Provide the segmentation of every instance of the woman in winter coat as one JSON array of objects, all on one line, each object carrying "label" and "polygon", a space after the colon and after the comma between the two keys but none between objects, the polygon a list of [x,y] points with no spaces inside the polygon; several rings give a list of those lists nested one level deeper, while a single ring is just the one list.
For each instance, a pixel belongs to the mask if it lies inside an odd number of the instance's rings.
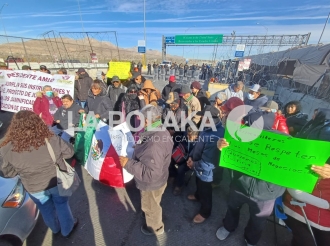
[{"label": "woman in winter coat", "polygon": [[289,129],[289,132],[291,136],[295,136],[302,128],[307,122],[308,120],[308,115],[301,112],[302,111],[302,107],[300,102],[298,101],[290,101],[290,102],[286,104],[284,108],[285,112],[286,122]]},{"label": "woman in winter coat", "polygon": [[40,118],[44,121],[44,123],[50,127],[52,127],[54,122],[54,121],[53,117],[58,108],[62,106],[62,102],[57,93],[53,91],[51,86],[47,85],[43,87],[43,91],[39,92],[36,93],[36,99],[33,105],[33,112],[34,112],[41,117]]},{"label": "woman in winter coat", "polygon": [[160,98],[161,100],[161,95],[159,90],[155,88],[151,80],[146,80],[142,89],[141,90],[141,94],[143,95],[144,99],[146,105],[151,104],[152,104],[155,106],[157,106],[157,102]]},{"label": "woman in winter coat", "polygon": [[4,139],[0,146],[0,153],[3,159],[3,163],[1,169],[5,177],[14,177],[18,174],[25,189],[31,198],[36,204],[43,218],[46,225],[51,229],[54,234],[61,233],[64,237],[68,238],[74,230],[78,224],[78,219],[73,217],[68,201],[68,197],[60,196],[57,185],[57,179],[56,168],[47,148],[46,143],[47,138],[54,151],[57,164],[62,171],[66,171],[67,169],[63,159],[67,159],[72,157],[74,153],[73,148],[58,136],[53,134],[44,123],[39,116],[32,112],[23,110],[15,114]]},{"label": "woman in winter coat", "polygon": [[[307,246],[314,245],[314,242],[306,224],[301,208],[290,203],[293,197],[300,202],[306,203],[304,209],[308,220],[311,226],[318,246],[324,246],[329,245],[330,239],[330,170],[330,165],[325,165],[322,167],[312,167],[313,171],[321,176],[312,193],[312,195],[298,190],[288,189],[284,196],[284,211],[289,218],[284,221],[292,231],[293,236],[291,244],[293,246]],[[299,138],[324,141],[330,141],[330,109],[318,109],[318,111],[314,118],[306,124],[296,136]],[[330,157],[326,163],[330,164]]]}]

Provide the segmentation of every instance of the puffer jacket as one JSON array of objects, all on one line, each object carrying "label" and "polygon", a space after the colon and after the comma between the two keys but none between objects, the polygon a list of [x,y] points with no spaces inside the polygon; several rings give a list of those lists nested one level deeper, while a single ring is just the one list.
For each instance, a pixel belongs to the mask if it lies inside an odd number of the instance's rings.
[{"label": "puffer jacket", "polygon": [[[318,109],[315,119],[310,121],[304,126],[300,132],[296,137],[299,138],[324,141],[330,141],[330,109]],[[324,209],[319,208],[310,204],[306,203],[304,209],[311,226],[320,230],[330,231],[330,210]],[[286,192],[283,200],[284,204],[284,209],[285,213],[298,220],[305,223],[305,220],[302,213],[300,207],[289,204],[292,198],[290,194]],[[312,193],[313,196],[329,201],[330,201],[330,179],[320,179],[316,185]],[[326,163],[330,164],[330,157]]]},{"label": "puffer jacket", "polygon": [[161,97],[159,90],[155,88],[151,80],[146,80],[144,83],[143,87],[141,90],[142,95],[144,96],[144,100],[146,105],[153,103],[156,103],[157,105],[157,102]]},{"label": "puffer jacket", "polygon": [[93,79],[86,73],[80,75],[78,80],[75,81],[74,88],[74,98],[75,100],[86,101],[88,97],[88,93],[93,83]]},{"label": "puffer jacket", "polygon": [[207,128],[202,131],[199,135],[198,140],[193,150],[190,155],[193,161],[193,167],[197,177],[205,182],[213,182],[213,170],[215,166],[219,165],[220,156],[220,152],[217,147],[217,142],[219,139],[224,137],[224,129],[220,120],[219,119],[215,119],[217,131],[213,131],[212,128]]},{"label": "puffer jacket", "polygon": [[284,133],[289,134],[288,125],[287,127],[286,121],[286,117],[285,119],[284,115],[279,115],[277,112],[275,115],[275,120],[272,128],[273,130],[277,130]]},{"label": "puffer jacket", "polygon": [[258,98],[254,100],[251,100],[246,97],[244,101],[245,106],[246,105],[249,105],[253,107],[255,109],[257,109],[266,105],[268,101],[268,97],[266,95],[262,94],[260,94]]},{"label": "puffer jacket", "polygon": [[179,85],[175,82],[171,82],[165,86],[162,91],[162,98],[164,101],[168,100],[169,93],[172,92],[177,92],[179,95],[181,91],[181,86]]},{"label": "puffer jacket", "polygon": [[[232,188],[252,198],[262,201],[271,200],[275,199],[283,194],[285,190],[285,188],[281,186],[265,181],[252,177],[246,174],[241,173],[237,171],[232,172],[233,175],[231,185]],[[250,126],[257,120],[262,117],[264,121],[264,129],[272,132],[284,135],[284,133],[278,131],[272,130],[272,126],[275,118],[275,114],[270,112],[264,111],[258,111],[256,112],[252,112],[248,114],[248,115],[244,117],[245,124]]]},{"label": "puffer jacket", "polygon": [[120,103],[123,97],[127,90],[127,88],[121,84],[118,88],[111,85],[108,87],[107,91],[107,95],[110,99],[112,103],[113,106],[114,104],[114,111],[119,111]]},{"label": "puffer jacket", "polygon": [[[53,117],[49,111],[49,102],[46,96],[41,92],[37,92],[36,95],[36,99],[33,105],[33,112],[34,112],[38,115],[42,114],[41,115],[42,120],[49,126],[52,126],[54,121]],[[61,107],[62,106],[62,102],[60,98],[59,99],[58,94],[57,92],[53,92],[54,97],[52,99],[57,108]]]},{"label": "puffer jacket", "polygon": [[132,159],[129,159],[127,163],[124,168],[130,173],[134,175],[134,180],[135,178],[137,188],[144,191],[152,190],[156,190],[164,186],[167,181],[169,174],[168,168],[170,164],[172,152],[173,144],[172,138],[167,130],[162,130],[160,126],[158,129],[141,133],[140,138],[135,147]]},{"label": "puffer jacket", "polygon": [[[57,186],[57,178],[56,169],[49,153],[46,145],[41,146],[38,150],[34,149],[30,152],[26,151],[18,153],[12,151],[12,147],[11,143],[9,143],[0,149],[0,153],[3,159],[1,169],[5,177],[12,177],[19,175],[26,190],[30,193],[34,193],[46,190]],[[74,153],[73,147],[62,139],[56,135],[54,135],[48,140],[54,151],[57,163],[62,171],[67,171],[63,158],[68,159],[72,157]]]},{"label": "puffer jacket", "polygon": [[201,110],[203,110],[203,108],[207,105],[211,105],[209,100],[208,99],[207,95],[205,91],[201,89],[201,90],[198,91],[196,95],[194,95],[199,101],[201,106]]},{"label": "puffer jacket", "polygon": [[91,111],[95,112],[94,113],[94,114],[98,114],[100,115],[100,119],[104,121],[109,120],[109,112],[114,110],[113,109],[113,105],[110,99],[106,94],[105,90],[102,87],[102,90],[100,94],[96,96],[95,97],[90,89],[89,94],[89,95],[87,99],[86,104],[84,109],[87,114]]},{"label": "puffer jacket", "polygon": [[290,132],[290,135],[295,136],[296,136],[297,132],[298,134],[299,132],[308,121],[308,115],[303,113],[299,113],[301,112],[291,115],[287,115],[286,121],[288,128],[292,128],[291,127],[294,129]]}]

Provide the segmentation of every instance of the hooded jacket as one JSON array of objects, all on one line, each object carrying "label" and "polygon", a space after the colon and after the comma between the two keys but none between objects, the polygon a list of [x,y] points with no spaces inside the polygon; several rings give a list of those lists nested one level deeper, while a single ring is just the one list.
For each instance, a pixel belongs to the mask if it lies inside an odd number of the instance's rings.
[{"label": "hooded jacket", "polygon": [[198,140],[195,146],[190,155],[193,161],[193,167],[197,177],[198,178],[205,182],[213,182],[213,170],[215,166],[219,164],[220,156],[220,152],[217,147],[217,142],[219,139],[224,137],[224,131],[225,131],[219,118],[214,121],[217,122],[215,126],[217,130],[213,132],[212,128],[205,128],[199,135]]},{"label": "hooded jacket", "polygon": [[[293,131],[290,132],[290,135],[295,136],[302,128],[307,122],[308,120],[308,115],[303,113],[301,113],[302,107],[300,102],[298,101],[294,101],[287,103],[284,108],[285,112],[286,121],[288,128],[293,128]],[[296,112],[293,114],[288,114],[286,111],[287,107],[292,104],[296,106]]]},{"label": "hooded jacket", "polygon": [[162,93],[162,98],[164,101],[168,100],[169,93],[172,92],[177,92],[179,95],[181,92],[181,86],[179,85],[175,82],[169,82],[169,84],[168,84],[163,88]]},{"label": "hooded jacket", "polygon": [[[271,200],[275,199],[283,194],[285,190],[285,188],[281,186],[265,181],[255,178],[237,171],[233,171],[233,178],[231,183],[231,187],[236,190],[252,198],[262,201]],[[275,119],[275,114],[270,112],[264,111],[259,111],[255,112],[252,112],[247,115],[243,119],[246,124],[250,126],[258,119],[262,117],[264,121],[264,129],[275,133],[282,134],[282,132],[271,130]]]},{"label": "hooded jacket", "polygon": [[113,105],[110,99],[106,94],[105,89],[102,88],[102,89],[101,93],[96,96],[94,96],[91,90],[89,91],[88,96],[85,107],[84,111],[88,114],[91,110],[92,112],[93,110],[94,114],[99,114],[101,120],[105,120],[103,119],[109,120],[109,112],[114,110],[113,109]]},{"label": "hooded jacket", "polygon": [[[201,106],[199,101],[196,97],[191,94],[192,96],[192,98],[188,101],[186,101],[183,99],[186,106],[187,106],[188,110],[188,117],[193,113],[191,112],[196,112],[201,111]],[[201,116],[196,115],[192,117],[192,121],[194,121],[197,125],[200,122]]]},{"label": "hooded jacket", "polygon": [[164,186],[167,181],[169,174],[168,166],[170,165],[171,159],[173,145],[173,142],[169,133],[167,130],[162,130],[160,125],[159,129],[154,129],[150,131],[145,132],[140,135],[140,139],[137,143],[131,160],[130,158],[124,168],[130,173],[134,175],[135,180],[137,188],[143,191],[157,190]]},{"label": "hooded jacket", "polygon": [[[315,140],[326,141],[330,142],[330,109],[319,109],[314,120],[310,120],[301,130],[295,137],[299,138]],[[330,210],[319,208],[310,204],[309,205],[307,201],[304,209],[307,217],[312,227],[319,229],[319,230],[330,231]],[[323,199],[329,202],[330,200],[330,179],[319,179],[312,193],[313,196]],[[306,223],[301,210],[298,206],[291,205],[290,202],[292,198],[290,194],[286,191],[284,198],[284,209],[285,213],[291,216],[301,222]],[[326,163],[330,164],[330,157]]]},{"label": "hooded jacket", "polygon": [[[46,125],[51,126],[52,126],[54,121],[53,117],[49,111],[49,102],[46,96],[41,92],[37,92],[36,95],[36,99],[33,105],[33,112],[37,114],[38,115],[42,114],[41,115],[42,120],[44,121]],[[52,99],[57,108],[61,107],[62,106],[62,102],[60,98],[59,99],[58,94],[57,92],[53,92],[53,97]]]},{"label": "hooded jacket", "polygon": [[268,101],[268,97],[266,95],[262,94],[260,94],[259,97],[254,100],[251,100],[246,97],[244,101],[244,102],[245,105],[249,105],[253,107],[255,109],[257,109],[261,107],[265,106]]},{"label": "hooded jacket", "polygon": [[141,90],[142,95],[144,96],[144,100],[146,105],[153,103],[157,103],[157,101],[161,98],[159,90],[155,88],[151,80],[146,80],[142,89]]},{"label": "hooded jacket", "polygon": [[74,89],[74,98],[75,100],[86,101],[88,97],[88,93],[93,83],[93,79],[91,78],[87,72],[84,74],[82,74],[80,75],[78,80],[75,80]]},{"label": "hooded jacket", "polygon": [[115,87],[112,85],[109,86],[107,91],[107,95],[110,99],[112,103],[113,106],[114,104],[114,111],[119,111],[120,103],[123,97],[127,90],[127,88],[121,84],[119,87]]},{"label": "hooded jacket", "polygon": [[72,122],[70,122],[70,124],[72,123],[73,125],[78,126],[80,119],[80,115],[79,110],[83,109],[81,107],[81,106],[73,102],[73,103],[70,107],[66,109],[62,106],[59,108],[58,109],[54,115],[54,121],[60,120],[60,123],[56,125],[59,129],[66,130],[69,128],[69,116],[68,112],[72,112]]}]

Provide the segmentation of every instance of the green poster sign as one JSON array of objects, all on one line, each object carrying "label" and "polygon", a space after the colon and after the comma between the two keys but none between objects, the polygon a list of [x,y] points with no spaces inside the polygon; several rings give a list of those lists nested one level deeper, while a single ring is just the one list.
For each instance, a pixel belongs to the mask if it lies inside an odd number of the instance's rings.
[{"label": "green poster sign", "polygon": [[210,35],[176,35],[175,38],[175,44],[218,44],[222,43],[223,39],[223,35],[221,34],[212,34]]},{"label": "green poster sign", "polygon": [[[311,171],[311,165],[316,165],[323,166],[326,162],[330,155],[330,142],[301,139],[266,131],[259,132],[251,128],[240,128],[233,137],[226,128],[225,138],[229,143],[229,147],[222,149],[220,166],[232,169],[256,178],[270,182],[281,186],[300,190],[311,193],[318,179],[318,175]],[[249,142],[242,142],[241,140],[252,136],[250,135],[257,134],[255,139]],[[236,124],[231,121],[230,124]]]}]

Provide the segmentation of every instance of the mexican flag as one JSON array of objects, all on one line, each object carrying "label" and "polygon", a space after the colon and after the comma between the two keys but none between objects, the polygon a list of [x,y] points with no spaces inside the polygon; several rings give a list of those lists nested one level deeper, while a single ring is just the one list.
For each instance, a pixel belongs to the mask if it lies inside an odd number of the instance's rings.
[{"label": "mexican flag", "polygon": [[109,126],[101,121],[96,121],[97,125],[94,127],[90,126],[85,128],[87,132],[83,132],[78,138],[78,144],[76,137],[77,151],[84,151],[81,153],[75,153],[82,162],[80,162],[92,177],[100,182],[113,187],[124,187],[124,183],[128,183],[134,177],[121,167],[118,156],[126,156],[131,158],[134,150],[134,142],[133,137],[125,122],[119,125],[114,128],[110,129]]}]

